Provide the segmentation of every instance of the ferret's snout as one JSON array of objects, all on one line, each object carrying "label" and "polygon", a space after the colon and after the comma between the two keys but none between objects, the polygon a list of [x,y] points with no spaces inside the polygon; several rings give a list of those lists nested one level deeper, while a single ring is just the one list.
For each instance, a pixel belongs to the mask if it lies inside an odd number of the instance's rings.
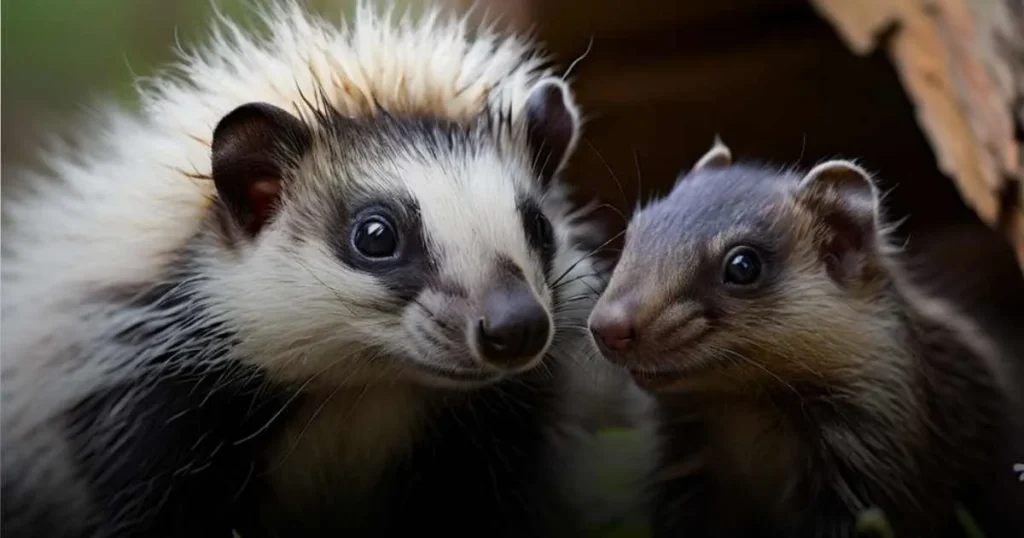
[{"label": "ferret's snout", "polygon": [[616,352],[626,351],[634,345],[637,335],[635,316],[632,308],[624,302],[618,302],[599,304],[592,312],[588,324],[595,340],[609,350]]},{"label": "ferret's snout", "polygon": [[525,281],[492,290],[485,298],[483,313],[476,325],[476,338],[482,359],[492,365],[504,369],[520,367],[534,359],[546,346],[551,329],[549,316],[546,310],[533,293]]}]

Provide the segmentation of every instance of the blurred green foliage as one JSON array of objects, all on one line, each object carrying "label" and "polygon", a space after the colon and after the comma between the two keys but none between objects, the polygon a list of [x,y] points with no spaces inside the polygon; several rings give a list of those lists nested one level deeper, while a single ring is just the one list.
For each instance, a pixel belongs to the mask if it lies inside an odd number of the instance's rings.
[{"label": "blurred green foliage", "polygon": [[[254,2],[246,0],[8,0],[0,4],[2,39],[2,99],[5,105],[2,117],[4,166],[27,157],[44,133],[63,128],[67,122],[76,120],[83,109],[113,99],[128,105],[135,104],[134,77],[157,74],[161,67],[175,59],[175,42],[190,48],[205,41],[216,9],[246,26],[251,26]],[[335,18],[355,4],[350,0],[305,0],[311,9]]]}]

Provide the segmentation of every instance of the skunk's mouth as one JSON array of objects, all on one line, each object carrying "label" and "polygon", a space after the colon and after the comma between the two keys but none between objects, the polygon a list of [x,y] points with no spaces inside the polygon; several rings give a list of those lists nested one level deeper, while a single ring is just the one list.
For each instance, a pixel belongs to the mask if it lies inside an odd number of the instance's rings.
[{"label": "skunk's mouth", "polygon": [[448,368],[416,361],[415,365],[417,370],[421,373],[443,384],[470,385],[478,386],[488,384],[501,379],[502,374],[493,370],[488,370],[477,368]]}]

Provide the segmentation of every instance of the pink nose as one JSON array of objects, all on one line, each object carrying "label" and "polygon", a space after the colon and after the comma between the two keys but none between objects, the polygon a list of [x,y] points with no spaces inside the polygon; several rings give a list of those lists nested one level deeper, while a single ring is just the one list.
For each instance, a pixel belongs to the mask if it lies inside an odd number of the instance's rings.
[{"label": "pink nose", "polygon": [[590,329],[594,336],[598,340],[606,347],[615,351],[625,351],[632,347],[636,339],[636,330],[631,318],[625,312],[603,310],[595,313],[590,322]]}]

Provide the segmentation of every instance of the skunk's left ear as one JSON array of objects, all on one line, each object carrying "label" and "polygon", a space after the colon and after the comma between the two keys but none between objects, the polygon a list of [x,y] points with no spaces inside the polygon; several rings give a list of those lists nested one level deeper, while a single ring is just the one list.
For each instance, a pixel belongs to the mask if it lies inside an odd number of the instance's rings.
[{"label": "skunk's left ear", "polygon": [[864,169],[852,162],[844,160],[832,160],[817,165],[804,176],[798,187],[798,199],[822,225],[825,232],[820,245],[822,252],[830,263],[830,269],[838,279],[855,277],[865,257],[872,255],[878,245],[879,221],[879,199],[878,190],[871,177]]},{"label": "skunk's left ear", "polygon": [[580,126],[579,112],[573,102],[572,94],[565,82],[556,77],[546,77],[537,82],[528,95],[524,107],[528,140],[536,170],[542,182],[547,183],[562,167],[575,146]]},{"label": "skunk's left ear", "polygon": [[250,102],[237,107],[222,118],[215,127],[212,138],[212,174],[218,195],[234,221],[250,238],[256,236],[275,215],[282,190],[286,187],[288,168],[297,161],[310,146],[311,136],[309,130],[298,118],[275,106],[260,102]]}]

